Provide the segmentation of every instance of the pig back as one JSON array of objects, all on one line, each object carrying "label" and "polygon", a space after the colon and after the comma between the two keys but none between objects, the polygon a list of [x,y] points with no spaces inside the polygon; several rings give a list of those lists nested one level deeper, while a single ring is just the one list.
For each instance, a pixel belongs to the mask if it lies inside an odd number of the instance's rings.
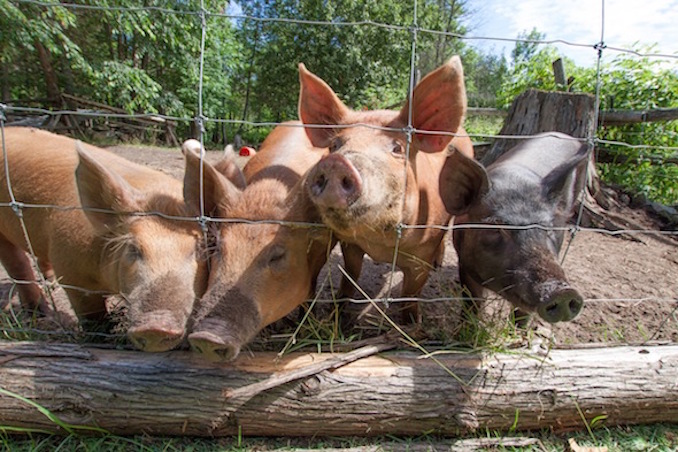
[{"label": "pig back", "polygon": [[[83,246],[87,244],[93,233],[92,225],[82,211],[78,209],[81,205],[74,174],[79,163],[76,147],[76,141],[70,138],[37,129],[20,127],[6,127],[5,132],[5,146],[4,153],[9,171],[9,185],[4,163],[0,167],[0,202],[8,204],[11,200],[9,186],[15,199],[18,203],[31,205],[64,207],[73,209],[24,208],[22,213],[36,254],[47,256],[50,235],[58,234],[64,237],[71,237]],[[134,163],[100,148],[83,144],[84,148],[101,163],[121,176],[133,187],[143,191],[163,194],[170,200],[182,203],[182,183],[162,173]],[[0,218],[0,232],[10,241],[23,247],[25,242],[20,225],[10,207],[2,207]]]},{"label": "pig back", "polygon": [[568,135],[557,132],[545,132],[521,142],[509,150],[488,166],[487,170],[491,177],[496,177],[501,173],[511,173],[525,177],[532,177],[542,181],[557,168],[571,166],[574,161],[580,161],[587,148],[586,144]]},{"label": "pig back", "polygon": [[317,148],[312,145],[302,124],[300,121],[291,121],[280,124],[266,138],[258,151],[242,169],[248,184],[264,179],[276,179],[282,181],[288,188],[292,188],[310,168],[329,152],[326,148]]}]

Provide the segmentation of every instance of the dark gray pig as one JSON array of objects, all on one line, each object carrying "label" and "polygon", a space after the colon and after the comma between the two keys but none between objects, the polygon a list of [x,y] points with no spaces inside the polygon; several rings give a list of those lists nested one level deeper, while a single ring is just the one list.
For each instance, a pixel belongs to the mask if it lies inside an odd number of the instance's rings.
[{"label": "dark gray pig", "polygon": [[448,164],[469,168],[465,171],[442,173],[451,177],[461,177],[465,180],[441,180],[444,201],[453,203],[458,196],[463,196],[462,186],[479,188],[485,194],[478,198],[464,215],[456,217],[455,225],[480,224],[482,228],[462,228],[453,230],[453,241],[459,257],[460,280],[471,296],[470,309],[477,309],[486,289],[492,290],[512,303],[516,308],[516,319],[534,312],[548,322],[570,321],[576,317],[583,307],[583,299],[577,290],[570,285],[558,261],[565,234],[564,227],[575,211],[585,183],[587,146],[572,137],[561,133],[549,132],[521,142],[487,167],[487,171],[477,171],[481,165],[457,152],[450,157]]}]

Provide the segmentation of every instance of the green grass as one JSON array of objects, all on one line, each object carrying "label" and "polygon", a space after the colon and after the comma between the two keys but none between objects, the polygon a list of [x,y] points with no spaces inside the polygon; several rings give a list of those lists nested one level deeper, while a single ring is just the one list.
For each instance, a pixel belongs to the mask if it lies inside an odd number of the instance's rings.
[{"label": "green grass", "polygon": [[130,451],[191,451],[196,452],[229,451],[253,451],[309,449],[320,450],[331,448],[353,448],[381,446],[383,450],[443,450],[449,450],[457,442],[475,438],[509,439],[514,438],[534,438],[538,440],[537,444],[521,447],[497,446],[488,450],[507,451],[564,451],[569,440],[573,439],[580,447],[607,447],[609,452],[649,451],[665,452],[678,450],[678,425],[663,424],[645,426],[628,426],[593,429],[591,434],[585,429],[564,434],[555,435],[546,431],[527,433],[520,435],[507,435],[497,432],[488,432],[462,438],[445,438],[432,435],[423,435],[419,437],[384,437],[366,438],[358,437],[336,438],[279,438],[233,437],[214,439],[186,437],[173,438],[140,436],[126,437],[108,435],[99,437],[39,435],[13,436],[0,432],[0,450],[18,452],[59,451],[63,452],[80,451],[105,452]]},{"label": "green grass", "polygon": [[473,138],[473,141],[481,142],[490,140],[488,137],[498,134],[503,124],[504,118],[500,116],[469,115],[464,122],[464,127],[469,135],[481,135]]}]

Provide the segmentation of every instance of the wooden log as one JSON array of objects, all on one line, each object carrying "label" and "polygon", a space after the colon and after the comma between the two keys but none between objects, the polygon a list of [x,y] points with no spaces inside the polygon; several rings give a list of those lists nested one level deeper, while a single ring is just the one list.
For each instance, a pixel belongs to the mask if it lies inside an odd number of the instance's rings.
[{"label": "wooden log", "polygon": [[[58,433],[68,431],[47,418],[34,404],[44,407],[66,424],[95,426],[117,435],[133,434],[219,436],[240,434],[273,436],[380,435],[419,435],[427,432],[453,436],[477,429],[508,430],[584,428],[586,422],[605,415],[607,425],[676,421],[678,417],[678,346],[621,347],[578,350],[551,350],[547,356],[500,354],[489,356],[439,354],[434,358],[403,352],[368,357],[337,367],[344,354],[293,354],[277,360],[275,353],[246,354],[231,364],[212,364],[189,352],[179,351],[155,354],[87,348],[75,345],[28,342],[0,342],[0,426],[31,428]],[[316,366],[329,359],[330,365],[323,371]]]},{"label": "wooden log", "polygon": [[678,108],[661,108],[642,111],[626,110],[614,110],[602,111],[600,115],[600,125],[607,126],[634,124],[648,122],[670,121],[678,119]]}]

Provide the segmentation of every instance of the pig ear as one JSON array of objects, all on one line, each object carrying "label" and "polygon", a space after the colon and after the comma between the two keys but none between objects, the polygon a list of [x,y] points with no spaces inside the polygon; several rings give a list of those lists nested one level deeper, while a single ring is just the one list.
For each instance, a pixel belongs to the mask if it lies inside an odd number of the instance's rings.
[{"label": "pig ear", "polygon": [[[300,86],[299,107],[299,117],[303,124],[307,125],[332,126],[340,124],[351,110],[342,102],[331,88],[323,80],[307,70],[303,63],[299,63]],[[323,148],[329,146],[330,139],[335,134],[335,129],[331,127],[305,127],[306,133],[314,146]]]},{"label": "pig ear", "polygon": [[225,152],[223,158],[214,165],[215,170],[226,177],[230,181],[240,190],[244,190],[247,184],[244,174],[236,162],[235,152],[231,148],[230,152]]},{"label": "pig ear", "polygon": [[485,168],[477,161],[464,155],[454,148],[451,153],[447,158],[441,172],[439,184],[441,196],[446,209],[451,215],[460,215],[466,212],[488,192],[490,187],[490,182]]},{"label": "pig ear", "polygon": [[560,140],[549,152],[570,152],[570,157],[548,174],[544,179],[543,191],[546,199],[556,205],[560,210],[569,212],[574,204],[575,200],[583,190],[585,182],[585,161],[588,155],[588,146],[584,143],[578,143],[571,141]]},{"label": "pig ear", "polygon": [[[199,157],[201,146],[197,140],[187,140],[181,148],[186,160],[186,166],[184,178],[184,200],[191,214],[200,215],[201,197],[201,175],[202,177],[202,197],[204,204],[204,214],[214,216],[223,213],[223,208],[234,202],[240,192],[234,184],[210,164]],[[202,162],[202,176],[200,169]]]},{"label": "pig ear", "polygon": [[79,162],[75,172],[76,185],[80,199],[86,215],[97,231],[104,233],[109,231],[119,223],[119,217],[115,214],[138,212],[142,210],[143,194],[129,184],[126,180],[97,161],[91,153],[85,149],[81,142],[77,141],[76,146]]},{"label": "pig ear", "polygon": [[[467,102],[464,81],[463,68],[459,56],[453,56],[447,63],[429,74],[416,85],[412,97],[412,125],[415,129],[429,131],[440,131],[452,133],[456,133],[460,130],[466,110]],[[414,142],[416,149],[426,152],[439,152],[444,150],[453,137],[449,135],[438,135],[417,133],[414,138]],[[409,103],[406,104],[399,113],[399,121],[404,124],[408,123]]]}]

